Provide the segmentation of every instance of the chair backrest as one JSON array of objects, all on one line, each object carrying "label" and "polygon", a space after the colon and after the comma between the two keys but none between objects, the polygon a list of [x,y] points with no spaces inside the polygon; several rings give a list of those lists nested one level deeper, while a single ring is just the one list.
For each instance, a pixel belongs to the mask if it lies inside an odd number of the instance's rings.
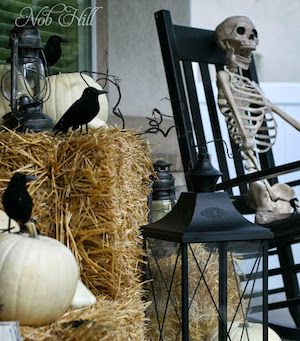
[{"label": "chair backrest", "polygon": [[[197,160],[198,146],[206,145],[212,139],[214,143],[219,168],[223,174],[223,183],[235,177],[241,177],[245,175],[242,157],[237,147],[230,139],[225,123],[225,119],[219,111],[216,104],[217,90],[211,75],[225,68],[225,54],[217,47],[214,31],[181,26],[173,25],[169,11],[162,10],[155,13],[155,17],[169,91],[173,114],[176,127],[181,156],[185,173],[194,166]],[[283,279],[283,286],[269,290],[269,298],[276,294],[281,294],[285,297],[277,302],[269,305],[269,310],[275,310],[289,308],[293,320],[298,328],[287,328],[285,334],[296,340],[300,340],[300,310],[299,287],[297,276],[300,264],[294,264],[292,249],[292,245],[298,242],[299,217],[293,216],[292,220],[287,220],[283,223],[279,222],[274,223],[275,238],[272,244],[273,249],[269,250],[269,255],[278,257],[280,265],[273,269],[269,270],[269,277],[281,275]],[[272,149],[265,153],[259,153],[260,166],[262,170],[268,170],[275,167]],[[258,83],[254,60],[252,60],[250,67],[243,75]],[[248,189],[246,182],[239,185],[239,197],[245,197]],[[241,205],[235,205],[241,213],[249,213],[243,199]],[[228,141],[233,158],[230,159],[222,140]],[[232,187],[226,191],[231,195],[237,196]],[[270,181],[271,185],[277,182],[275,175]],[[204,121],[204,114],[208,114],[208,120]],[[197,80],[201,76],[201,83]],[[294,185],[300,184],[296,180]],[[199,95],[203,95],[204,101]],[[286,231],[286,237],[282,231]],[[274,174],[272,169],[270,174]],[[214,160],[214,166],[217,167]]]},{"label": "chair backrest", "polygon": [[[180,150],[185,174],[189,168],[193,167],[197,159],[198,146],[208,143],[206,133],[208,128],[203,122],[201,110],[199,104],[201,100],[198,95],[199,91],[197,79],[200,72],[210,123],[220,170],[223,174],[223,182],[235,177],[239,177],[245,174],[241,155],[236,145],[229,139],[227,130],[225,139],[221,126],[225,118],[218,112],[216,104],[216,87],[213,86],[211,64],[215,73],[224,68],[225,60],[225,54],[217,47],[214,31],[181,26],[173,25],[169,11],[163,10],[155,13],[156,22],[164,64],[174,118],[177,129]],[[259,155],[260,163],[262,169],[274,167],[274,159],[271,151]],[[235,176],[231,175],[225,148],[222,140],[230,141],[235,171]],[[254,61],[252,60],[250,67],[243,75],[258,83]],[[241,194],[245,194],[248,186],[244,183],[239,186]],[[271,184],[275,183],[278,179],[272,178]],[[230,187],[228,193],[233,194]]]}]

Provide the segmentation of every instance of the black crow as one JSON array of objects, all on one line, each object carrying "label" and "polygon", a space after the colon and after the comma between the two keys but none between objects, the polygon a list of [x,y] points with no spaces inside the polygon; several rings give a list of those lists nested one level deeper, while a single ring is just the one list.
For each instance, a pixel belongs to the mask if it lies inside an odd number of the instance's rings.
[{"label": "black crow", "polygon": [[13,175],[10,181],[7,188],[4,193],[2,199],[3,206],[5,211],[9,218],[9,222],[8,229],[5,231],[10,231],[10,220],[13,219],[19,223],[20,227],[20,232],[25,232],[25,223],[30,219],[33,205],[32,199],[28,192],[27,193],[26,184],[27,182],[33,180],[37,180],[37,178],[33,176],[27,175],[18,172]]},{"label": "black crow", "polygon": [[88,124],[98,113],[100,108],[99,104],[98,97],[101,94],[107,93],[107,91],[102,90],[98,90],[93,87],[87,87],[83,92],[81,98],[74,102],[71,106],[60,119],[56,124],[53,129],[55,134],[59,132],[67,133],[67,132],[70,127],[74,130],[80,127],[82,131],[82,125],[86,125],[86,132],[88,132]]},{"label": "black crow", "polygon": [[67,40],[56,35],[52,35],[47,41],[44,50],[45,57],[47,62],[47,67],[50,67],[54,65],[58,61],[61,56],[62,51],[61,50],[61,42],[68,42]]}]

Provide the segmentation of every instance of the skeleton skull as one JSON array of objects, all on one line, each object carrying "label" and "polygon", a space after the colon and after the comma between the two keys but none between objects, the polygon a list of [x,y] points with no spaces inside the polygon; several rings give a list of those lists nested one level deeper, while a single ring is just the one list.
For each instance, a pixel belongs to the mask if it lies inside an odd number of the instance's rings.
[{"label": "skeleton skull", "polygon": [[247,70],[251,62],[252,51],[255,51],[259,41],[258,38],[257,32],[253,23],[248,17],[244,16],[233,16],[226,19],[220,24],[217,27],[215,31],[216,33],[216,38],[217,42],[222,49],[226,51],[227,63],[229,65],[235,65],[243,69]]}]

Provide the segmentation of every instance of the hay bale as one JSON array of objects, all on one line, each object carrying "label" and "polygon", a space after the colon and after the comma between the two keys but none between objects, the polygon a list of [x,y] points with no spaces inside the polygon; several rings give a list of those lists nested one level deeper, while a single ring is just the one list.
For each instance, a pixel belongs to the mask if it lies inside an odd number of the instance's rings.
[{"label": "hay bale", "polygon": [[27,341],[76,341],[80,340],[93,341],[117,341],[132,340],[141,341],[145,340],[145,331],[141,322],[144,318],[145,304],[138,300],[118,299],[112,299],[101,295],[97,297],[97,304],[91,308],[85,308],[65,313],[60,319],[48,326],[35,328],[24,326],[20,327],[22,337]]},{"label": "hay bale", "polygon": [[[80,267],[82,279],[98,298],[99,294],[107,296],[106,303],[121,314],[124,306],[123,316],[129,330],[133,315],[135,320],[134,326],[136,337],[132,335],[127,339],[140,340],[144,330],[144,323],[140,264],[143,260],[142,243],[139,227],[147,222],[147,197],[150,191],[151,162],[147,143],[135,131],[127,131],[116,128],[94,130],[85,136],[74,133],[70,136],[53,136],[50,132],[21,134],[10,130],[0,133],[0,196],[3,193],[13,173],[17,171],[36,176],[39,180],[31,182],[28,189],[34,201],[33,216],[41,233],[56,238],[68,246],[74,254]],[[37,340],[53,340],[48,334],[62,335],[57,340],[73,340],[69,334],[74,331],[56,331],[64,327],[63,323],[59,323],[45,327],[48,337],[37,336]],[[95,310],[102,309],[99,313],[109,320],[110,310],[98,303],[93,309],[87,309],[84,313],[93,322]],[[85,326],[96,328],[95,332],[101,335],[96,324],[90,323]],[[77,313],[69,312],[70,319],[77,318]],[[115,336],[112,340],[121,340],[116,332]],[[111,326],[111,330],[119,330],[116,326]],[[114,323],[122,325],[118,319]],[[87,337],[81,340],[94,340]],[[105,329],[107,324],[103,323]]]},{"label": "hay bale", "polygon": [[[181,326],[179,318],[181,318],[181,255],[177,258],[178,253],[176,250],[170,257],[166,257],[158,260],[159,270],[153,257],[149,258],[154,287],[159,320],[161,324],[164,317],[166,303],[168,299],[168,293],[165,286],[170,287],[173,271],[177,260],[177,265],[174,274],[174,278],[163,330],[163,336],[165,341],[181,340]],[[204,340],[211,331],[213,329],[218,326],[218,315],[207,288],[203,280],[197,290],[189,309],[189,322],[190,340]],[[206,249],[205,244],[192,244],[192,248],[195,256],[201,269],[205,269],[204,277],[213,298],[215,302],[218,302],[219,291],[218,284],[218,276],[219,266],[218,253],[214,250],[210,255],[210,251]],[[228,259],[228,294],[227,298],[228,310],[228,320],[232,319],[240,301],[238,288],[241,284],[234,274],[232,262],[229,254]],[[149,340],[154,341],[160,340],[160,335],[158,329],[155,305],[151,304],[147,310],[148,326],[147,336]],[[201,275],[192,253],[189,251],[188,255],[189,271],[189,296],[193,296]],[[236,315],[236,320],[242,320],[242,307],[240,306]],[[151,290],[149,290],[148,301],[154,301]],[[243,302],[244,309],[247,302]],[[235,258],[235,262],[240,261]],[[164,280],[162,278],[161,274],[163,274]]]}]

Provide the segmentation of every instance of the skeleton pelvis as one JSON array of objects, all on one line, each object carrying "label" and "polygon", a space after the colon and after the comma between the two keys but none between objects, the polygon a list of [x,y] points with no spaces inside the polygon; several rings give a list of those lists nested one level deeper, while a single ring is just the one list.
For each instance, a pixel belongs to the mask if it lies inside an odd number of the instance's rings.
[{"label": "skeleton pelvis", "polygon": [[247,202],[248,206],[257,211],[255,212],[261,211],[265,211],[274,212],[282,214],[291,212],[291,206],[289,202],[290,199],[294,198],[295,192],[291,187],[285,184],[280,183],[274,184],[271,188],[272,192],[281,199],[277,200],[276,202],[272,201],[268,192],[266,186],[258,182],[254,182],[250,184],[247,198]]}]

